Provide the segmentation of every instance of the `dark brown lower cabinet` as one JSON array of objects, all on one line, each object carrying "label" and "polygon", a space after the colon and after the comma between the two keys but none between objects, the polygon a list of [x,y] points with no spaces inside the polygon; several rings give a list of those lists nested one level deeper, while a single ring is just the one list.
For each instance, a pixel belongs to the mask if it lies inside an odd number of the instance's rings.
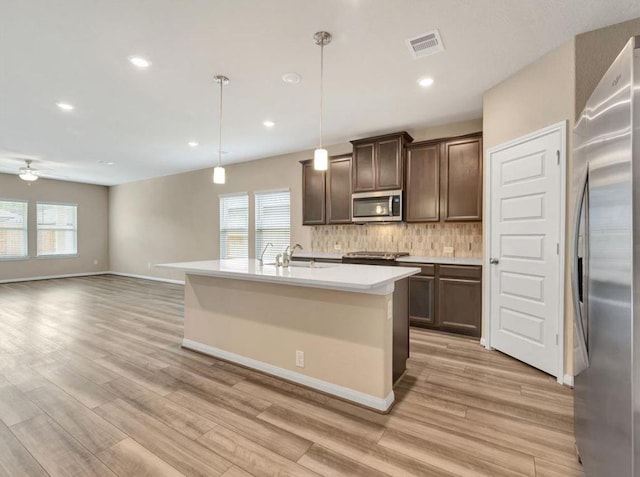
[{"label": "dark brown lower cabinet", "polygon": [[481,279],[482,271],[480,266],[430,265],[402,263],[403,266],[421,267],[422,273],[409,278],[409,315],[410,325],[479,337],[481,333],[482,287]]},{"label": "dark brown lower cabinet", "polygon": [[435,325],[435,277],[419,276],[412,276],[409,280],[409,314],[411,323],[416,324]]},{"label": "dark brown lower cabinet", "polygon": [[481,328],[481,282],[474,280],[444,278],[440,278],[438,282],[438,309],[439,325],[442,330],[475,336],[480,336]]}]

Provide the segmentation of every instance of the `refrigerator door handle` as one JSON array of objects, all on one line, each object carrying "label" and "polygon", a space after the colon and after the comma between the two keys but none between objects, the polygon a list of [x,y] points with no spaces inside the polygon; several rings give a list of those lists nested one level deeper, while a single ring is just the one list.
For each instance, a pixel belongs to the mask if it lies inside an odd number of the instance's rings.
[{"label": "refrigerator door handle", "polygon": [[572,291],[573,305],[575,312],[575,321],[574,325],[578,339],[578,348],[587,367],[589,366],[589,358],[586,345],[587,341],[582,318],[582,310],[580,302],[579,279],[578,275],[579,271],[578,263],[579,257],[579,240],[580,224],[584,202],[584,197],[587,192],[588,174],[588,170],[586,169],[579,183],[578,194],[574,210],[572,233],[571,256],[571,287]]}]

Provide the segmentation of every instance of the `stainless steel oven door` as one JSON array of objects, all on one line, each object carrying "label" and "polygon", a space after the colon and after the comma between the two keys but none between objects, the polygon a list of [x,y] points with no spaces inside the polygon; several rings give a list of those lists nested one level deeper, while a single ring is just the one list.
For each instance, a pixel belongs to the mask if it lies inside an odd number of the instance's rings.
[{"label": "stainless steel oven door", "polygon": [[388,191],[357,193],[352,195],[352,218],[353,222],[390,222],[402,220],[402,191]]}]

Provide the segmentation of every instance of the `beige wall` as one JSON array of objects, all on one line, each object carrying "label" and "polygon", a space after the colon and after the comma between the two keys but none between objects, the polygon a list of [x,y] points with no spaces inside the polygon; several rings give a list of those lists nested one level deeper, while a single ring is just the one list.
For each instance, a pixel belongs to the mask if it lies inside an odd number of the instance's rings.
[{"label": "beige wall", "polygon": [[632,36],[640,35],[640,17],[625,22],[582,34],[577,36],[575,40],[575,50],[576,68],[575,91],[576,101],[575,110],[576,118],[579,116],[587,101],[600,80],[611,64]]},{"label": "beige wall", "polygon": [[[28,217],[29,245],[29,260],[0,261],[0,281],[27,278],[105,271],[109,270],[108,223],[109,191],[107,187],[53,180],[40,179],[30,185],[19,179],[16,175],[0,174],[0,199],[17,199],[29,201]],[[78,205],[78,256],[66,258],[36,258],[36,201],[47,202],[74,203]],[[97,266],[93,260],[98,260]]]},{"label": "beige wall", "polygon": [[560,121],[569,120],[572,128],[574,116],[574,81],[575,77],[574,44],[573,39],[544,56],[486,92],[484,96],[483,115],[483,136],[485,150]]},{"label": "beige wall", "polygon": [[[570,184],[571,172],[571,137],[575,120],[574,112],[575,106],[574,84],[575,80],[575,42],[571,40],[513,75],[487,92],[484,97],[483,119],[485,151],[500,144],[561,121],[567,121],[567,184]],[[566,260],[565,275],[565,374],[573,375],[573,309],[571,299],[569,260]],[[572,215],[572,201],[568,185],[567,188],[566,230],[569,230],[568,223]],[[488,317],[483,316],[483,336],[488,334]],[[565,245],[565,256],[569,258],[569,242],[568,236]]]},{"label": "beige wall", "polygon": [[[212,185],[211,168],[111,187],[110,195],[110,246],[111,270],[122,273],[183,280],[183,273],[153,268],[154,264],[160,263],[219,258],[219,195],[237,192],[252,192],[287,187],[291,189],[291,233],[292,241],[301,243],[306,250],[311,250],[311,228],[302,225],[302,190],[300,161],[312,157],[311,150],[226,166],[227,185]],[[482,130],[482,119],[409,131],[417,141],[465,134]],[[352,152],[351,143],[344,143],[328,147],[331,155]],[[249,252],[253,257],[253,197],[250,195]]]}]

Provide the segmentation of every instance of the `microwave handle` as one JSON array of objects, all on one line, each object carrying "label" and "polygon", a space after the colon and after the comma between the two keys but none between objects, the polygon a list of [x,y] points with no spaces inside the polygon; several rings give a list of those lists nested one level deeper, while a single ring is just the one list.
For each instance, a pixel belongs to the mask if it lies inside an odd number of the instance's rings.
[{"label": "microwave handle", "polygon": [[389,196],[388,210],[388,214],[391,218],[393,215],[393,196],[391,193]]}]

